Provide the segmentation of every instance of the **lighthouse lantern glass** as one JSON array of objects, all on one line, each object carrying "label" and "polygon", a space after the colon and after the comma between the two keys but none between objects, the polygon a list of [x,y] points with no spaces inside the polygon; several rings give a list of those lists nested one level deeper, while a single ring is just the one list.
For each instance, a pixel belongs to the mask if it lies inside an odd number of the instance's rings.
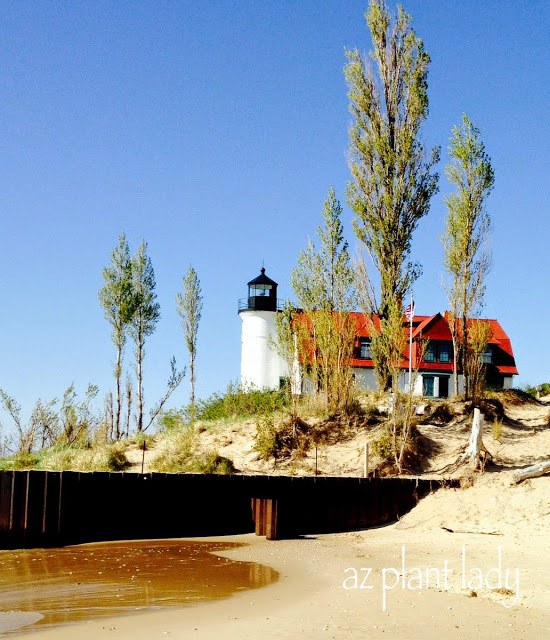
[{"label": "lighthouse lantern glass", "polygon": [[249,287],[249,297],[264,296],[269,296],[273,285],[267,284],[256,284]]}]

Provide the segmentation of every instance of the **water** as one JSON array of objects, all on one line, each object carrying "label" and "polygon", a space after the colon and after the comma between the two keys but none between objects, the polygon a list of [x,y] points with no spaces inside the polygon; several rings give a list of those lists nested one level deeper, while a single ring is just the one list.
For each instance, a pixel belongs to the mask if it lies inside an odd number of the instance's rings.
[{"label": "water", "polygon": [[0,551],[0,637],[5,637],[15,630],[19,631],[120,614],[142,609],[167,607],[229,597],[241,590],[259,588],[277,579],[279,575],[273,569],[256,563],[238,562],[212,554],[217,551],[239,546],[231,543],[164,540],[103,543],[53,549]]}]

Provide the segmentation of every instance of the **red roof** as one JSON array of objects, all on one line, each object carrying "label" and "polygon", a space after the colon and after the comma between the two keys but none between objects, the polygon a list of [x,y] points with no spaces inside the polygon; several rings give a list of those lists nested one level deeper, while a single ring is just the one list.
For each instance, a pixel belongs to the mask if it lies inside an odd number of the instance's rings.
[{"label": "red roof", "polygon": [[[422,340],[437,342],[452,342],[452,336],[448,321],[450,312],[445,312],[444,317],[439,313],[430,316],[420,315],[415,315],[412,320],[413,354],[413,366],[423,370],[453,372],[453,363],[429,362],[418,362],[419,345]],[[518,373],[510,340],[496,319],[476,319],[468,322],[490,322],[492,334],[489,344],[497,346],[498,350],[494,354],[493,366],[499,374],[512,375]],[[351,312],[351,316],[356,320],[356,338],[370,337],[369,324],[373,323],[377,330],[380,326],[380,321],[378,315],[373,315],[368,323],[363,313]],[[363,368],[374,368],[373,359],[353,358],[350,363],[352,367]],[[408,344],[403,353],[401,368],[409,369],[409,349]],[[408,332],[409,324],[404,318],[404,323]]]}]

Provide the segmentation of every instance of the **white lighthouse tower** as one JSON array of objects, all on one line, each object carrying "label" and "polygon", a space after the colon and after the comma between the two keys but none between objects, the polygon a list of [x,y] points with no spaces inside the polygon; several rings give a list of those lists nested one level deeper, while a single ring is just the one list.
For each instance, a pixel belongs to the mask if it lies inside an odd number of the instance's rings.
[{"label": "white lighthouse tower", "polygon": [[283,358],[278,355],[273,345],[277,338],[275,319],[277,311],[277,283],[265,275],[265,268],[262,268],[259,276],[248,283],[248,298],[239,301],[239,312],[242,322],[241,380],[243,387],[279,389],[283,379],[288,377],[288,368]]}]

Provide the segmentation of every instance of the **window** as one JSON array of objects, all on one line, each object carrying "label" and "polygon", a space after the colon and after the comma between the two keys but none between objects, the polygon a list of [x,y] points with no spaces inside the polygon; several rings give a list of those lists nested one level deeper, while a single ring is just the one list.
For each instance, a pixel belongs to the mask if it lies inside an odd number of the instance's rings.
[{"label": "window", "polygon": [[441,343],[439,346],[439,362],[444,363],[451,363],[451,345],[448,343]]},{"label": "window", "polygon": [[249,297],[268,296],[272,293],[271,292],[272,286],[268,284],[255,284],[250,286],[249,291]]},{"label": "window", "polygon": [[425,352],[424,359],[425,362],[436,362],[437,358],[437,354],[436,343],[432,342],[428,342]]},{"label": "window", "polygon": [[484,353],[480,355],[480,362],[483,364],[492,364],[493,349],[491,345],[488,345]]},{"label": "window", "polygon": [[366,337],[362,338],[359,338],[359,358],[364,359],[372,359],[373,357],[371,343],[371,338]]},{"label": "window", "polygon": [[451,344],[447,342],[428,341],[424,357],[424,362],[434,363],[438,362],[444,364],[450,364],[452,361],[452,355]]}]

